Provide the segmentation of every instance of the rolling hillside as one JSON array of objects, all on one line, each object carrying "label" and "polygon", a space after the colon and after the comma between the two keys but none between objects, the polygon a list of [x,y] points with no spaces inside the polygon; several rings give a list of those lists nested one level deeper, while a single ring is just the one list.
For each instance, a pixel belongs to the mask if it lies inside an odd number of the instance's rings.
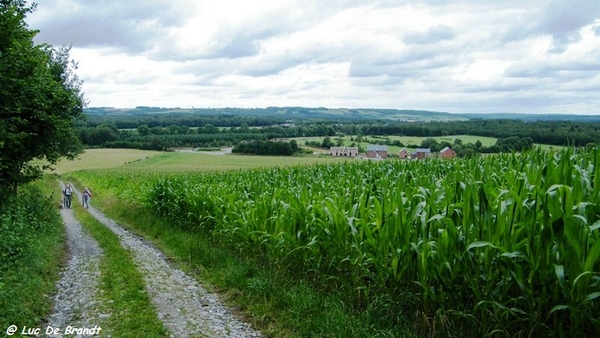
[{"label": "rolling hillside", "polygon": [[462,121],[472,119],[505,119],[529,121],[562,121],[569,120],[573,121],[590,122],[600,121],[600,115],[543,114],[503,113],[453,113],[421,110],[397,109],[359,108],[354,109],[344,108],[304,107],[278,107],[256,108],[181,108],[177,107],[171,108],[159,107],[139,106],[135,108],[91,107],[85,110],[86,114],[95,115],[133,115],[156,114],[191,114],[214,115],[261,116],[279,117],[287,119],[313,119],[336,120],[383,120],[412,122],[445,121]]}]

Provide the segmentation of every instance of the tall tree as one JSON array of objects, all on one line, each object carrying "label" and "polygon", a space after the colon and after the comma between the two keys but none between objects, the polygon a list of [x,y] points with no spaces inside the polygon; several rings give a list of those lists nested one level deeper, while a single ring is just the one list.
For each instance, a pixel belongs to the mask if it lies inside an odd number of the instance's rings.
[{"label": "tall tree", "polygon": [[77,66],[69,57],[70,48],[64,47],[56,49],[47,44],[36,45],[33,40],[38,31],[29,29],[25,21],[27,15],[35,10],[35,5],[28,6],[24,0],[0,0],[0,198],[7,195],[16,194],[18,185],[41,177],[44,167],[40,164],[34,164],[33,159],[45,160],[52,165],[62,158],[74,159],[83,149],[75,131],[74,120],[82,116],[85,103],[80,82],[75,73]]}]

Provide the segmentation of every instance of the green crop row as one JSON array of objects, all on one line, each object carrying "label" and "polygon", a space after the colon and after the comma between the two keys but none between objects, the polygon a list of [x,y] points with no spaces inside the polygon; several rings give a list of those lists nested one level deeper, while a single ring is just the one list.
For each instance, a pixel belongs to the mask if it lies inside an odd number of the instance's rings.
[{"label": "green crop row", "polygon": [[397,310],[421,314],[438,327],[437,332],[468,328],[472,336],[503,334],[511,336],[528,336],[532,334],[589,335],[600,331],[600,150],[575,153],[567,149],[561,153],[534,152],[448,161],[359,161],[340,164],[263,170],[234,171],[208,174],[134,175],[123,186],[121,177],[89,173],[82,180],[93,180],[125,198],[132,198],[162,215],[172,219],[174,224],[190,231],[203,231],[218,240],[243,250],[261,253],[272,264],[308,276],[325,288],[347,288],[358,302],[370,302],[374,293],[386,292],[397,298]]}]

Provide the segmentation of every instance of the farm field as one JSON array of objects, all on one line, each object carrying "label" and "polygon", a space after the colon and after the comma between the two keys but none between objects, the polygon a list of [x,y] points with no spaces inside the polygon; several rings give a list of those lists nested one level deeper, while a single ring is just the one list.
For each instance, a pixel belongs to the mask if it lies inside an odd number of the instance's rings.
[{"label": "farm field", "polygon": [[[376,137],[370,136],[363,136],[363,138],[368,140],[368,142],[361,142],[361,146],[365,148],[369,145],[378,145],[377,140],[379,139],[392,140],[390,141],[398,140],[403,143],[406,147],[388,146],[388,153],[397,156],[398,152],[403,148],[415,148],[420,147],[423,140],[430,138],[436,139],[438,143],[447,142],[453,143],[457,139],[462,140],[463,144],[474,144],[479,140],[485,148],[496,144],[497,138],[468,135],[453,135],[451,136],[427,137],[405,136],[380,136]],[[293,138],[301,147],[308,148],[316,152],[327,153],[330,151],[323,149],[304,146],[306,141],[313,141],[322,142],[324,137],[302,137],[300,138]],[[540,144],[534,144],[534,148],[540,147],[543,150],[562,150],[566,147]],[[358,143],[350,139],[356,136],[346,136],[342,138],[345,146],[350,146],[353,142]],[[337,143],[338,137],[329,137],[333,143]]]},{"label": "farm field", "polygon": [[[52,173],[61,174],[87,169],[149,170],[170,171],[215,171],[241,169],[253,169],[280,166],[311,165],[321,163],[333,163],[348,160],[343,158],[330,158],[328,150],[303,146],[305,141],[322,141],[323,137],[314,137],[312,138],[296,138],[302,147],[324,155],[324,156],[273,157],[228,154],[221,156],[196,152],[185,153],[175,152],[164,152],[128,149],[88,149],[75,160],[63,160],[58,163]],[[453,140],[460,137],[465,143],[473,141],[466,134],[456,136],[440,138],[440,142]],[[426,138],[404,137],[392,137],[392,141],[397,138],[404,142],[420,142]],[[490,138],[479,138],[484,145],[494,144],[496,139]],[[542,145],[541,150],[562,150],[562,147]],[[396,154],[402,148],[392,146],[388,147],[390,154]],[[351,145],[350,137],[345,137],[344,141],[347,146]],[[362,142],[363,147],[374,143],[368,143]],[[372,138],[368,140],[377,140]]]},{"label": "farm field", "polygon": [[[413,145],[420,146],[422,141],[428,138],[436,139],[440,143],[446,141],[452,143],[457,138],[462,140],[464,144],[469,143],[474,143],[478,140],[480,140],[484,146],[489,146],[495,144],[497,139],[490,137],[484,137],[468,135],[458,135],[434,137],[399,136],[379,136],[375,137],[367,135],[362,137],[375,142],[378,138],[394,140],[398,140],[402,142],[406,145]],[[323,137],[302,137],[300,138],[293,138],[301,145],[303,145],[305,141],[322,141]],[[352,143],[351,138],[355,137],[357,136],[344,136],[342,138],[347,146]],[[332,135],[331,139],[334,143],[338,137]]]},{"label": "farm field", "polygon": [[[479,140],[483,146],[490,146],[496,143],[497,139],[490,137],[485,137],[469,135],[455,135],[451,136],[427,137],[398,136],[383,136],[383,138],[388,138],[393,141],[394,140],[398,140],[402,142],[406,145],[408,145],[420,147],[423,140],[430,138],[436,139],[440,143],[445,142],[454,143],[454,140],[458,139],[462,140],[463,144],[467,144],[470,143],[475,144]],[[369,137],[369,140],[377,140],[377,138]]]},{"label": "farm field", "polygon": [[[388,146],[388,152],[389,156],[397,156],[398,152],[403,148],[414,147],[412,148],[420,147],[422,141],[430,137],[395,136],[381,136],[377,137],[369,136],[362,136],[369,142],[360,142],[361,146],[366,149],[367,146],[381,144],[376,141],[379,139],[392,140],[390,141],[398,140],[405,144],[406,147]],[[439,143],[446,141],[452,143],[458,138],[462,140],[464,144],[469,143],[474,143],[479,139],[485,147],[495,144],[497,139],[496,138],[482,137],[466,135],[457,135],[455,136],[431,137],[432,138],[438,140]],[[294,138],[302,148],[307,148],[320,153],[329,153],[329,151],[325,149],[307,147],[305,144],[306,141],[313,141],[322,142],[324,137],[305,137],[301,138]],[[353,136],[346,136],[342,138],[345,146],[349,146],[353,143],[358,143],[350,139],[355,137]],[[329,137],[333,143],[337,143],[338,137]]]},{"label": "farm field", "polygon": [[79,158],[72,161],[64,160],[56,164],[53,173],[63,174],[86,169],[110,169],[126,171],[216,171],[240,169],[251,169],[281,166],[310,165],[321,163],[333,163],[348,160],[341,158],[333,158],[326,156],[309,156],[289,157],[238,155],[231,154],[221,155],[206,154],[198,152],[164,152],[124,149],[87,149]]},{"label": "farm field", "polygon": [[197,153],[184,153],[170,152],[128,165],[125,169],[135,171],[162,171],[166,172],[183,171],[217,171],[247,169],[255,169],[304,165],[309,165],[342,162],[348,160],[341,158],[334,158],[327,156],[320,157],[316,156],[300,156],[296,157],[276,156],[261,156],[229,154],[223,155],[216,155]]},{"label": "farm field", "polygon": [[84,153],[74,160],[63,160],[57,163],[54,170],[52,172],[60,175],[71,172],[86,169],[110,169],[125,166],[132,162],[138,161],[153,157],[162,154],[162,152],[130,149],[86,149]]},{"label": "farm field", "polygon": [[[181,172],[181,157],[165,154],[131,164],[127,173],[112,171],[81,171],[73,173],[76,178],[100,192],[145,208],[169,220],[172,227],[191,233],[203,233],[245,255],[258,255],[271,266],[295,276],[309,276],[311,285],[343,294],[343,303],[356,311],[372,311],[371,316],[385,318],[377,329],[395,334],[403,315],[414,319],[411,330],[417,335],[468,336],[494,336],[567,335],[594,336],[600,332],[600,304],[600,159],[600,149],[574,153],[568,149],[560,152],[532,152],[447,161],[349,161],[342,163],[320,163],[314,166],[279,166],[258,170],[240,170],[193,174]],[[205,161],[229,161],[227,156],[189,154]],[[267,167],[257,162],[238,163],[238,168]],[[158,176],[148,168],[164,168]],[[209,167],[222,168],[215,162]],[[264,163],[276,159],[262,158]]]}]

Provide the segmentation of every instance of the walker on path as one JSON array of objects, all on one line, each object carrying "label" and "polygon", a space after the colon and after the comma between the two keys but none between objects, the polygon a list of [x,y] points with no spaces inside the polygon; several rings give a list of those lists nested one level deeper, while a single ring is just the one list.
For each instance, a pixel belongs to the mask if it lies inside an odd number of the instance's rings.
[{"label": "walker on path", "polygon": [[82,203],[86,209],[89,208],[90,204],[90,199],[91,201],[92,194],[88,187],[85,187],[82,194]]},{"label": "walker on path", "polygon": [[73,190],[68,182],[62,192],[63,194],[63,208],[69,208],[70,210],[72,201]]}]

